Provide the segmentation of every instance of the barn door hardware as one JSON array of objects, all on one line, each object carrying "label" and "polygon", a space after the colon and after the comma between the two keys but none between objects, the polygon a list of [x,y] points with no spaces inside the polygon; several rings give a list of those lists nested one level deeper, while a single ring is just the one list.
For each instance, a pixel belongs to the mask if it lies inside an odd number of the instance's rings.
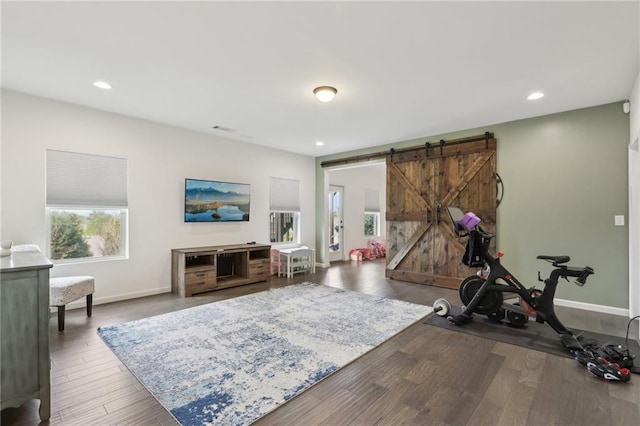
[{"label": "barn door hardware", "polygon": [[[495,142],[494,134],[490,132],[485,132],[484,134],[446,141],[442,139],[437,143],[432,144],[428,142],[422,145],[405,148],[393,148],[389,150],[325,161],[321,162],[321,168],[332,167],[364,162],[379,159],[386,159],[390,162],[397,162],[412,161],[418,158],[426,149],[425,159],[437,155],[431,148],[440,147],[440,156],[444,156],[450,152],[450,155],[463,155],[472,152],[478,152],[481,150],[490,150],[495,149]],[[486,142],[469,149],[469,147],[452,150],[452,146],[462,146],[476,142]],[[484,149],[481,145],[485,145]]]},{"label": "barn door hardware", "polygon": [[496,183],[496,208],[501,204],[504,194],[504,183],[500,176],[496,171],[495,175]]}]

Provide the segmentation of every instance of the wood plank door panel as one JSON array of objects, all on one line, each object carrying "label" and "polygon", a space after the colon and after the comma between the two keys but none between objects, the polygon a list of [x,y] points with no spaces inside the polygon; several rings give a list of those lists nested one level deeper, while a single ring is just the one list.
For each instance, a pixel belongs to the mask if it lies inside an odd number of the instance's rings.
[{"label": "wood plank door panel", "polygon": [[472,211],[482,218],[482,225],[485,230],[495,233],[496,213],[496,141],[492,136],[458,144],[454,140],[451,145],[444,144],[431,148],[417,149],[413,152],[407,150],[401,154],[391,153],[387,159],[387,211],[386,215],[388,250],[386,277],[390,278],[457,289],[460,281],[474,271],[461,263],[466,241],[458,239],[453,232],[451,223],[445,209],[449,205],[461,207],[464,211]]}]

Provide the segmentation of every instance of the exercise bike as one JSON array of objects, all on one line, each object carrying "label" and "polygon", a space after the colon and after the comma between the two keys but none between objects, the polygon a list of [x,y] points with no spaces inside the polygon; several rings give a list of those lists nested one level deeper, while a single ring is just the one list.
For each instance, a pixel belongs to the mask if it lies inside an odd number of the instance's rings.
[{"label": "exercise bike", "polygon": [[[531,316],[539,323],[546,323],[558,333],[564,346],[573,353],[583,352],[584,348],[572,331],[565,327],[557,317],[554,308],[554,298],[559,278],[576,277],[576,285],[583,286],[589,276],[595,272],[591,267],[571,267],[564,264],[570,261],[570,256],[555,256],[541,255],[536,258],[549,262],[555,268],[547,279],[542,280],[538,272],[538,280],[544,282],[544,290],[539,290],[534,288],[528,289],[513,276],[501,263],[502,252],[494,257],[489,251],[489,245],[495,234],[485,232],[479,224],[480,219],[471,212],[464,214],[459,207],[446,207],[454,226],[454,233],[460,237],[468,237],[467,250],[465,254],[471,260],[464,262],[470,266],[481,266],[482,270],[478,274],[465,278],[460,285],[459,292],[461,300],[465,306],[461,314],[448,316],[446,320],[460,327],[472,321],[473,313],[487,316],[491,321],[500,322],[506,317],[510,324],[515,327],[523,327]],[[517,302],[509,302],[515,298]]]}]

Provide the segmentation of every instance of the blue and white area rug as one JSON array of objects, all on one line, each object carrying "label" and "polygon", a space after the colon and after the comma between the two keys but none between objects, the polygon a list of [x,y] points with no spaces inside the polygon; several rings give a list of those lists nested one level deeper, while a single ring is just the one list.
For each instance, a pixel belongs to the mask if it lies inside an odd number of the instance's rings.
[{"label": "blue and white area rug", "polygon": [[304,283],[226,300],[118,325],[100,328],[98,332],[102,339],[129,369],[182,425],[241,425],[251,423],[335,371],[349,363],[430,313],[430,307],[308,283]]}]

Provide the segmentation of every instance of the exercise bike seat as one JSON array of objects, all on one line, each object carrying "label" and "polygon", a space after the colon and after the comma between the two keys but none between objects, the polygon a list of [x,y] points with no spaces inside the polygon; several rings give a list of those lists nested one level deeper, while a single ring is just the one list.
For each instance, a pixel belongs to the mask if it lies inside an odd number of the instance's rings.
[{"label": "exercise bike seat", "polygon": [[570,261],[570,257],[568,256],[554,256],[541,255],[537,256],[537,258],[538,259],[544,260],[552,262],[553,266],[556,266],[560,264],[566,263]]}]

